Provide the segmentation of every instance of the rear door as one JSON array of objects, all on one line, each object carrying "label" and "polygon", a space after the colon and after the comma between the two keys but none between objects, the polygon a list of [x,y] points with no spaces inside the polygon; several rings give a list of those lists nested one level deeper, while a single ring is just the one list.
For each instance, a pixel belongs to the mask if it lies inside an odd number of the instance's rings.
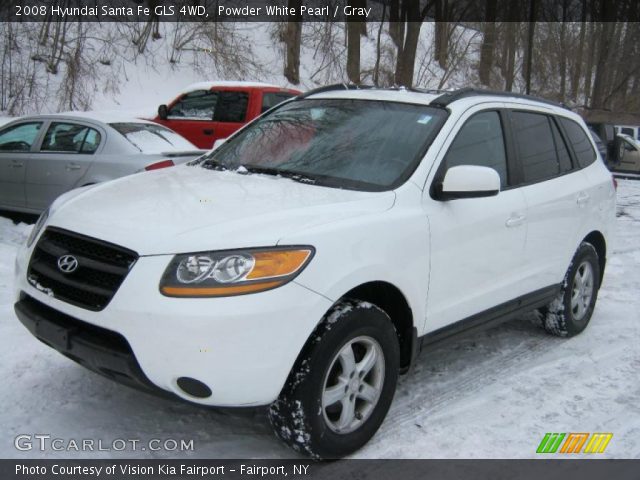
[{"label": "rear door", "polygon": [[544,111],[511,110],[510,115],[516,152],[521,170],[522,189],[527,205],[528,230],[522,267],[526,275],[522,280],[528,291],[534,291],[560,283],[578,246],[578,230],[584,219],[589,198],[587,190],[587,179],[570,152],[569,145],[557,118]]},{"label": "rear door", "polygon": [[25,180],[30,154],[41,135],[43,121],[28,121],[8,126],[0,131],[0,205],[8,207],[26,208]]},{"label": "rear door", "polygon": [[226,138],[240,128],[252,118],[258,115],[258,113],[251,115],[250,111],[258,110],[256,103],[257,99],[257,90],[253,89],[237,88],[231,87],[217,90],[218,98],[213,115],[214,141],[220,139]]},{"label": "rear door", "polygon": [[94,159],[94,155],[99,149],[103,136],[97,129],[84,124],[66,121],[52,121],[49,125],[37,152],[33,153],[30,158],[26,173],[26,191],[27,205],[29,209],[43,210],[56,198],[63,193],[76,187]]}]

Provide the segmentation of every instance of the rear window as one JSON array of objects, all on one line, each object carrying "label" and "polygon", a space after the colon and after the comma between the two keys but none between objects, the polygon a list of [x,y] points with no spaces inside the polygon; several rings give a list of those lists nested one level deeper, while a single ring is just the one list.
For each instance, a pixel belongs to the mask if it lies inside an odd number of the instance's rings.
[{"label": "rear window", "polygon": [[561,117],[559,120],[567,134],[569,140],[572,145],[574,152],[581,167],[585,167],[593,163],[597,157],[597,155],[584,129],[577,123],[566,118]]},{"label": "rear window", "polygon": [[131,122],[125,123],[111,123],[110,125],[142,153],[151,154],[161,153],[171,151],[175,151],[194,150],[196,147],[183,137],[173,131],[158,125]]}]

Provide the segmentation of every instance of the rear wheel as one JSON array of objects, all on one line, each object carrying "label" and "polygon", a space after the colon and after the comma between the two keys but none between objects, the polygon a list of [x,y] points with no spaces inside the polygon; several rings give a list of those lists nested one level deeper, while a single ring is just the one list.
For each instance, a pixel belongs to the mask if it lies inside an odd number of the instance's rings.
[{"label": "rear wheel", "polygon": [[295,366],[278,400],[270,406],[269,417],[277,437],[296,450],[316,458],[338,458],[353,452],[365,444],[376,432],[387,413],[395,391],[399,366],[399,349],[397,336],[388,315],[380,309],[368,303],[354,300],[345,300],[334,306],[313,334]]},{"label": "rear wheel", "polygon": [[566,337],[575,335],[583,331],[587,326],[593,313],[600,284],[600,269],[597,252],[591,244],[583,242],[580,246],[573,259],[563,282],[561,291],[555,300],[539,311],[542,317],[543,326],[548,333],[558,336]]}]

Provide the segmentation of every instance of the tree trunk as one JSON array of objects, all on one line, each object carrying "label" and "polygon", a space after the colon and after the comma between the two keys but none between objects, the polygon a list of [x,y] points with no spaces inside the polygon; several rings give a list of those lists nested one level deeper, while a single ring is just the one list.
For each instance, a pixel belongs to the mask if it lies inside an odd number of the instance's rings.
[{"label": "tree trunk", "polygon": [[421,22],[408,22],[406,29],[406,36],[402,52],[398,56],[395,81],[397,85],[411,87],[413,83],[415,60],[421,25]]},{"label": "tree trunk", "polygon": [[598,40],[598,48],[597,59],[595,67],[595,75],[593,85],[593,90],[591,100],[591,108],[603,108],[604,106],[606,84],[608,75],[608,70],[612,67],[609,63],[609,56],[613,53],[611,48],[613,37],[615,30],[615,23],[603,21],[600,36]]},{"label": "tree trunk", "polygon": [[382,31],[384,26],[386,11],[386,4],[383,4],[382,16],[378,30],[377,36],[376,51],[376,58],[373,75],[373,81],[375,86],[379,86],[379,72],[381,53],[381,39]]},{"label": "tree trunk", "polygon": [[570,87],[571,91],[570,95],[574,102],[577,100],[580,82],[580,79],[582,75],[583,57],[586,29],[587,9],[586,0],[582,0],[582,7],[581,22],[577,49],[571,81]]},{"label": "tree trunk", "polygon": [[490,85],[491,81],[491,69],[493,65],[493,61],[496,37],[496,25],[495,25],[497,5],[497,0],[486,0],[485,5],[486,10],[485,14],[484,35],[480,53],[479,72],[478,70],[480,82],[485,85]]},{"label": "tree trunk", "polygon": [[527,39],[527,47],[525,53],[525,58],[523,68],[524,77],[526,86],[525,89],[526,94],[530,94],[531,90],[531,79],[534,49],[535,29],[536,7],[537,0],[529,0],[529,19]]},{"label": "tree trunk", "polygon": [[516,33],[520,23],[508,21],[505,36],[505,41],[507,44],[507,50],[505,74],[505,90],[512,91],[515,77],[515,56],[517,48],[516,41]]},{"label": "tree trunk", "polygon": [[[301,17],[297,14],[295,15],[290,15],[290,19],[287,24],[284,36],[286,54],[284,70],[284,74],[289,82],[296,85],[300,83],[300,73],[299,75],[302,23]],[[288,6],[295,9],[296,12],[300,12],[301,0],[288,0]]]},{"label": "tree trunk", "polygon": [[447,0],[435,0],[435,36],[434,40],[435,58],[442,69],[447,69],[448,43],[448,23],[445,21],[448,4]]},{"label": "tree trunk", "polygon": [[589,23],[589,36],[588,34],[589,42],[587,57],[587,63],[584,76],[585,78],[584,90],[585,104],[589,104],[591,96],[591,90],[593,74],[593,68],[596,50],[596,41],[599,34],[599,29],[597,24],[593,23]]}]

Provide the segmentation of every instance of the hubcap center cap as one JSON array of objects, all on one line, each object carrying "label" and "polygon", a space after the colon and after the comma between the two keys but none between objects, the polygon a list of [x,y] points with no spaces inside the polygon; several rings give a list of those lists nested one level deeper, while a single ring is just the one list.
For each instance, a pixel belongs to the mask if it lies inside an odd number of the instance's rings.
[{"label": "hubcap center cap", "polygon": [[358,391],[360,384],[360,382],[358,378],[354,377],[354,378],[350,380],[349,385],[349,389],[354,393]]}]

